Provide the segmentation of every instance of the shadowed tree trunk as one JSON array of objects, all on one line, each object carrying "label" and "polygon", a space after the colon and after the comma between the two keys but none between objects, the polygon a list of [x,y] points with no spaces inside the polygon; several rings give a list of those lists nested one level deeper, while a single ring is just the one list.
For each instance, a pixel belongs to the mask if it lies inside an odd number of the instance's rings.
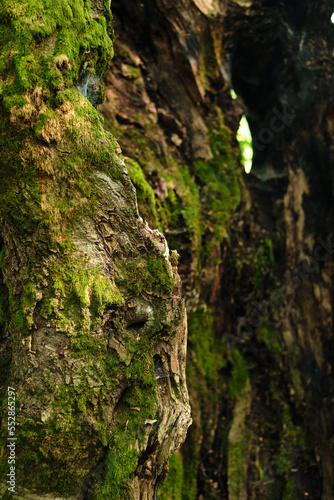
[{"label": "shadowed tree trunk", "polygon": [[[189,331],[187,378],[194,421],[180,454],[170,460],[170,474],[158,493],[160,499],[297,498],[329,499],[333,497],[332,352],[332,195],[332,105],[334,27],[330,20],[333,8],[330,2],[240,1],[218,2],[146,0],[135,6],[129,1],[113,1],[117,53],[106,79],[106,100],[102,108],[107,127],[118,137],[129,172],[137,190],[139,210],[152,226],[162,228],[171,246],[181,254],[179,270],[187,303]],[[254,162],[250,176],[242,173],[236,135],[241,114],[246,114],[253,136]]]}]

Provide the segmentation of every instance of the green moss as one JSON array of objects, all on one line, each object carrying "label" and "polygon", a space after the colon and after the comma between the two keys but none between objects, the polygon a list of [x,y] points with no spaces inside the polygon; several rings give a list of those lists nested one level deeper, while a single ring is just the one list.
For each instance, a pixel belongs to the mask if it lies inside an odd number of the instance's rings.
[{"label": "green moss", "polygon": [[[14,296],[11,290],[6,287],[7,291],[8,303],[8,315],[9,319],[14,318],[17,329],[21,331],[25,337],[26,336],[33,323],[33,315],[35,307],[37,302],[36,297],[36,288],[35,284],[25,279],[24,281],[23,292],[20,299]],[[25,275],[26,273],[26,269],[21,269],[22,274]]]},{"label": "green moss", "polygon": [[[198,271],[196,262],[199,255],[202,241],[203,221],[201,210],[201,202],[198,188],[188,166],[179,166],[170,154],[163,159],[159,158],[148,148],[147,140],[144,145],[139,145],[142,148],[140,160],[137,161],[143,169],[150,169],[150,165],[154,162],[155,169],[150,175],[161,175],[162,183],[166,185],[167,195],[164,199],[156,198],[156,205],[160,223],[158,227],[165,231],[171,246],[175,248],[181,253],[181,249],[180,238],[167,233],[180,232],[184,232],[186,237],[191,244],[192,248],[195,252],[195,267]],[[148,161],[144,161],[145,155],[148,159]],[[176,195],[175,186],[178,187]],[[137,144],[139,139],[135,139]]]},{"label": "green moss", "polygon": [[116,39],[114,43],[115,54],[116,54],[120,61],[121,61],[128,65],[132,66],[136,66],[136,64],[133,58],[133,53],[131,53],[127,47],[121,44],[119,40]]},{"label": "green moss", "polygon": [[197,490],[197,471],[199,464],[199,456],[190,456],[187,461],[185,458],[184,471],[184,492],[182,500],[196,500]]},{"label": "green moss", "polygon": [[[90,346],[78,350],[71,345],[71,368],[65,369],[67,384],[54,384],[57,379],[57,369],[48,364],[44,367],[42,376],[33,387],[27,387],[25,397],[38,397],[42,419],[37,411],[36,417],[28,417],[24,423],[20,422],[17,432],[17,474],[24,477],[24,487],[32,487],[38,492],[56,492],[62,495],[72,495],[83,481],[96,457],[102,457],[111,440],[111,425],[108,409],[112,403],[112,391],[120,383],[116,377],[130,369],[117,360],[111,365],[105,336],[95,336]],[[141,365],[142,380],[137,381],[135,394],[129,395],[129,403],[138,405],[139,401],[145,401],[146,406],[150,404],[155,395],[151,374]],[[140,394],[141,383],[146,391],[145,397]],[[129,438],[129,446],[133,441],[133,434]],[[145,418],[148,413],[144,411],[140,414]],[[125,450],[120,444],[120,454]],[[79,334],[74,338],[78,343]]]},{"label": "green moss", "polygon": [[[15,71],[15,81],[9,85],[2,85],[2,96],[21,96],[22,92],[37,86],[53,88],[59,88],[62,83],[70,84],[79,79],[82,65],[87,58],[87,51],[92,51],[88,59],[90,67],[95,67],[99,75],[106,69],[106,65],[112,54],[112,44],[107,35],[107,30],[111,34],[111,13],[105,1],[103,15],[97,20],[90,15],[90,4],[82,0],[60,1],[56,4],[50,0],[36,0],[32,2],[23,3],[18,1],[9,2],[5,1],[2,7],[0,20],[4,26],[0,36],[2,51],[0,62],[0,71],[2,75],[5,69],[10,72]],[[55,37],[52,46],[49,41],[51,36]],[[67,59],[58,59],[65,55]]]},{"label": "green moss", "polygon": [[122,71],[124,75],[128,78],[132,79],[136,79],[140,77],[141,76],[140,72],[138,68],[131,65],[123,64],[122,67]]},{"label": "green moss", "polygon": [[[103,130],[102,121],[97,112],[76,90],[75,86],[87,71],[96,73],[101,77],[112,55],[111,26],[112,19],[107,1],[100,3],[99,18],[92,18],[91,11],[97,8],[84,0],[61,1],[56,4],[49,0],[37,0],[25,2],[5,2],[0,12],[0,41],[2,48],[0,59],[0,144],[3,155],[3,180],[0,190],[0,215],[19,230],[22,236],[34,234],[38,225],[39,243],[48,236],[59,243],[65,241],[64,231],[70,222],[80,216],[92,213],[97,196],[91,176],[95,168],[106,168],[115,163],[115,142]],[[19,197],[22,203],[16,203]]]},{"label": "green moss", "polygon": [[[99,325],[104,309],[109,306],[120,306],[124,304],[123,298],[112,279],[106,275],[102,268],[90,266],[88,262],[80,254],[67,251],[58,260],[49,264],[47,273],[52,277],[52,284],[43,293],[43,298],[40,311],[42,316],[46,318],[52,317],[56,320],[60,328],[72,335],[77,334],[72,343],[78,348],[79,341],[82,337],[78,334],[95,330]],[[77,328],[73,330],[74,320]]]},{"label": "green moss", "polygon": [[249,380],[247,380],[238,396],[234,410],[232,424],[228,438],[228,472],[229,484],[228,488],[229,494],[229,498],[237,499],[246,494],[247,488],[246,482],[249,451],[252,434],[247,425],[247,417],[250,411],[251,399],[251,389]]},{"label": "green moss", "polygon": [[150,255],[145,259],[138,257],[126,262],[119,263],[116,269],[116,282],[118,286],[125,290],[127,294],[134,296],[140,296],[143,292],[156,294],[162,296],[171,294],[174,287],[175,282],[167,262],[163,255]]},{"label": "green moss", "polygon": [[[156,202],[154,193],[152,189],[146,180],[142,170],[138,163],[133,160],[128,160],[126,164],[131,179],[136,189],[138,206],[140,215],[149,223],[151,228],[159,228],[160,230],[160,225],[156,208]],[[153,221],[153,225],[151,224]]]},{"label": "green moss", "polygon": [[[14,222],[20,227],[23,234],[27,234],[32,231],[34,226],[33,222],[37,214],[37,207],[41,197],[37,190],[32,187],[36,185],[36,174],[30,169],[25,166],[21,167],[20,159],[18,155],[27,135],[26,133],[18,133],[12,130],[6,119],[0,119],[0,141],[2,153],[2,165],[7,167],[5,172],[3,167],[1,168],[2,176],[2,182],[0,188],[0,197],[1,201],[0,208],[0,217],[7,216],[10,223]],[[25,205],[18,205],[17,201],[20,191],[20,186],[27,200]],[[31,215],[27,216],[28,210],[31,211]]]},{"label": "green moss", "polygon": [[104,309],[105,305],[122,305],[123,301],[119,292],[117,291],[110,278],[103,276],[102,271],[97,269],[85,269],[79,260],[75,263],[68,261],[62,266],[56,266],[51,270],[54,281],[54,291],[61,290],[64,294],[73,295],[75,300],[83,307],[90,306],[91,302],[95,301],[97,308],[100,313]]},{"label": "green moss", "polygon": [[177,266],[180,256],[176,250],[172,250],[170,257],[170,261],[172,266]]},{"label": "green moss", "polygon": [[129,447],[124,446],[124,443],[119,441],[114,444],[115,448],[109,452],[107,463],[107,469],[106,480],[102,489],[99,493],[96,492],[92,497],[98,499],[113,498],[116,500],[126,500],[128,498],[128,492],[126,487],[126,483],[130,476],[136,469],[138,462],[138,453]]},{"label": "green moss", "polygon": [[296,490],[296,486],[294,481],[292,477],[289,477],[287,483],[286,483],[283,495],[282,500],[296,500],[299,498],[298,494]]},{"label": "green moss", "polygon": [[240,498],[241,493],[245,491],[244,484],[246,476],[245,473],[245,459],[248,455],[248,452],[250,439],[248,435],[246,435],[236,443],[229,445],[228,452],[228,463],[229,493],[229,498],[235,499]]},{"label": "green moss", "polygon": [[286,475],[291,471],[292,465],[291,461],[293,454],[293,449],[298,446],[304,447],[305,443],[303,437],[301,429],[293,424],[290,414],[289,407],[286,405],[282,413],[282,428],[283,428],[281,436],[280,450],[275,459],[275,463],[277,472],[282,475]]},{"label": "green moss", "polygon": [[[195,254],[194,268],[199,272],[199,261],[198,263],[202,243],[203,221],[201,210],[200,192],[197,185],[194,177],[192,176],[188,167],[179,168],[181,179],[179,186],[182,199],[181,213],[185,221],[186,227],[189,232]],[[178,182],[180,178],[176,177],[176,181]]]},{"label": "green moss", "polygon": [[130,497],[127,488],[127,482],[136,468],[140,451],[144,447],[145,425],[146,420],[155,420],[157,411],[156,388],[153,359],[141,348],[135,348],[136,352],[128,369],[126,376],[131,378],[131,387],[123,395],[114,414],[113,428],[109,444],[109,450],[107,454],[107,471],[103,484],[95,490],[93,497],[102,500],[110,496],[116,500],[126,500]]},{"label": "green moss", "polygon": [[249,376],[247,368],[247,364],[240,351],[234,348],[232,352],[232,371],[228,383],[230,394],[233,397],[237,397],[241,394],[245,387],[248,380],[249,380]]},{"label": "green moss", "polygon": [[209,26],[207,26],[203,34],[203,40],[201,45],[200,60],[200,64],[198,72],[198,77],[202,87],[205,92],[210,89],[212,81],[216,79],[219,75],[219,68],[217,60],[215,56],[215,52],[214,41]]},{"label": "green moss", "polygon": [[163,485],[159,487],[158,500],[183,500],[182,489],[183,491],[183,463],[181,453],[177,453],[169,459],[169,472],[166,479],[163,484]]},{"label": "green moss", "polygon": [[290,393],[293,397],[298,403],[298,404],[302,401],[307,401],[309,396],[305,391],[303,383],[301,378],[301,374],[297,366],[295,357],[291,355],[290,364],[290,376],[291,382]]},{"label": "green moss", "polygon": [[[24,464],[18,466],[17,473],[25,474],[26,485],[32,484],[36,490],[44,493],[57,491],[60,495],[73,495],[79,485],[84,479],[84,474],[74,470],[68,471],[68,457],[64,456],[62,461],[52,460],[52,455],[49,456],[47,461],[43,450],[43,446],[46,441],[52,439],[53,433],[49,433],[44,439],[40,439],[41,442],[40,447],[41,452],[39,454],[26,450]],[[73,440],[58,440],[54,442],[54,446],[59,446],[63,448],[73,447]],[[74,432],[73,439],[84,439],[84,433],[81,435]],[[34,433],[35,443],[33,443],[31,435],[28,440],[32,446],[36,446],[37,437]],[[40,466],[40,462],[43,462],[43,467]],[[64,475],[64,469],[66,472]]]},{"label": "green moss", "polygon": [[[17,446],[16,450],[17,460],[17,478],[24,477],[23,487],[32,488],[37,492],[57,492],[62,495],[72,495],[83,481],[95,458],[102,454],[102,444],[106,445],[108,441],[108,429],[103,411],[96,403],[98,397],[107,402],[111,388],[104,363],[105,357],[97,361],[93,353],[91,359],[87,353],[82,363],[78,357],[75,361],[80,365],[72,365],[72,370],[66,370],[67,377],[74,378],[72,382],[65,386],[56,384],[57,374],[49,363],[45,363],[42,376],[36,380],[34,386],[25,386],[24,399],[38,396],[38,404],[33,414],[26,415],[24,420],[18,417],[17,428]],[[20,405],[20,394],[18,394],[17,409]]]},{"label": "green moss", "polygon": [[272,241],[269,237],[265,237],[261,242],[261,244],[258,249],[255,255],[256,257],[257,267],[255,268],[261,271],[264,270],[265,272],[269,272],[269,266],[273,264],[274,260],[273,245]]},{"label": "green moss", "polygon": [[7,490],[6,490],[2,497],[2,500],[14,500],[14,495],[10,492]]},{"label": "green moss", "polygon": [[4,265],[4,261],[6,252],[6,248],[4,245],[1,249],[0,254],[0,268],[3,269]]},{"label": "green moss", "polygon": [[[182,500],[195,500],[197,497],[197,492],[198,468],[200,461],[200,448],[198,439],[196,435],[196,431],[192,425],[188,430],[187,439],[181,449],[182,463],[183,474],[182,485]],[[166,481],[169,482],[168,475]]]},{"label": "green moss", "polygon": [[4,246],[0,252],[0,339],[6,336],[10,320],[9,297],[8,289],[3,281],[3,274],[2,270],[4,265],[4,258],[6,250]]},{"label": "green moss", "polygon": [[[61,428],[58,421],[53,421],[47,426],[28,424],[20,428],[20,434],[17,441],[17,467],[16,469],[17,475],[23,474],[25,479],[24,486],[27,487],[32,486],[36,492],[57,492],[62,495],[73,495],[85,476],[85,471],[81,471],[79,467],[69,467],[69,463],[76,459],[81,460],[80,453],[82,453],[82,446],[78,445],[86,436],[84,425],[68,426],[65,432]],[[89,457],[93,460],[92,448],[88,450]],[[96,448],[94,453],[98,452],[98,448]]]},{"label": "green moss", "polygon": [[231,145],[232,142],[231,133],[228,128],[221,126],[216,119],[210,133],[210,141],[213,158],[207,162],[194,162],[194,170],[200,186],[200,192],[205,200],[207,214],[205,227],[206,233],[205,239],[206,243],[203,252],[203,257],[206,258],[211,254],[212,247],[220,243],[223,238],[227,237],[227,224],[232,214],[236,209],[240,202],[240,189],[239,182],[240,174],[237,168],[237,152]]},{"label": "green moss", "polygon": [[282,346],[280,342],[278,337],[278,333],[269,323],[265,323],[258,328],[257,333],[257,337],[260,341],[264,342],[269,351],[274,354],[278,354],[282,353]]},{"label": "green moss", "polygon": [[[200,274],[203,261],[212,257],[212,248],[217,247],[227,234],[226,227],[231,216],[240,202],[240,190],[239,183],[240,173],[237,169],[238,150],[231,146],[232,140],[230,130],[220,124],[217,118],[211,121],[212,128],[210,133],[211,149],[214,157],[206,163],[197,161],[193,165],[185,166],[179,166],[170,153],[163,159],[156,156],[154,152],[150,149],[147,140],[143,145],[141,137],[137,137],[132,130],[128,138],[125,132],[124,140],[135,142],[140,152],[140,158],[134,172],[130,161],[130,173],[133,177],[134,183],[138,185],[147,201],[146,205],[147,219],[156,221],[156,206],[162,229],[165,231],[171,246],[177,249],[182,256],[184,245],[182,239],[186,238],[191,249],[194,271],[196,275]],[[141,168],[150,171],[153,163],[157,173],[163,180],[167,188],[167,197],[158,198],[155,203],[142,184],[142,178],[138,170],[139,162]]]},{"label": "green moss", "polygon": [[189,315],[188,326],[189,331],[188,338],[189,346],[191,350],[193,358],[193,362],[200,377],[204,377],[208,383],[215,384],[218,380],[218,372],[225,366],[226,362],[224,358],[224,345],[220,340],[216,338],[213,326],[213,320],[211,310],[202,308],[193,312]]}]

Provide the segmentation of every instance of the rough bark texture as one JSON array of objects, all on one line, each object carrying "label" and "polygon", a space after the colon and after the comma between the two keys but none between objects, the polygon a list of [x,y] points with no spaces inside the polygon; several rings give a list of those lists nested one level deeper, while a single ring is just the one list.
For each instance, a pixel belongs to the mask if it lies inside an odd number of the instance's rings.
[{"label": "rough bark texture", "polygon": [[[72,1],[65,4],[41,23],[41,6],[34,2],[4,4],[1,11],[3,57],[1,61],[1,210],[3,239],[1,290],[3,338],[1,346],[4,389],[8,379],[18,390],[18,477],[30,492],[21,493],[21,498],[76,497],[153,499],[167,469],[166,461],[183,440],[190,421],[185,376],[185,319],[175,252],[167,262],[165,235],[170,246],[180,254],[179,271],[187,306],[189,330],[187,376],[193,420],[184,447],[170,459],[170,473],[158,490],[158,500],[262,499],[332,499],[334,490],[333,451],[333,342],[332,249],[331,245],[333,181],[333,70],[334,28],[330,21],[333,7],[327,0],[266,0],[254,1],[175,0],[112,1],[116,55],[105,78],[106,100],[101,108],[106,128],[118,138],[132,185],[112,135],[105,132],[93,106],[101,102],[99,80],[110,51],[99,17],[103,5]],[[246,113],[252,130],[255,158],[251,175],[243,174],[236,134],[241,114]],[[149,226],[138,217],[134,184],[140,213]],[[6,470],[6,453],[2,452],[2,467]],[[27,29],[18,37],[19,30],[21,21]],[[239,97],[231,98],[232,87]]]},{"label": "rough bark texture", "polygon": [[[15,498],[116,498],[150,499],[154,497],[158,482],[166,475],[168,458],[182,443],[191,420],[185,377],[186,338],[187,326],[175,255],[171,259],[165,238],[156,230],[152,231],[139,216],[135,192],[114,137],[104,130],[102,120],[94,106],[100,101],[101,77],[112,55],[111,16],[107,2],[62,1],[58,3],[32,0],[25,2],[4,2],[0,9],[1,37],[0,83],[1,101],[1,255],[1,384],[3,408],[7,407],[7,385],[16,389],[16,483]],[[7,441],[7,415],[4,411],[1,436],[1,498],[11,498],[5,478],[9,471]]]},{"label": "rough bark texture", "polygon": [[[332,103],[334,30],[330,20],[332,9],[330,2],[241,1],[219,2],[145,0],[138,4],[114,1],[116,55],[105,81],[107,99],[101,108],[108,128],[118,137],[130,175],[137,190],[139,210],[152,227],[162,228],[171,246],[180,252],[180,272],[187,304],[189,330],[187,379],[194,421],[181,452],[170,460],[171,471],[158,496],[163,499],[259,498],[263,499],[300,498],[329,499],[333,496],[332,353],[332,250],[327,241],[332,225]],[[251,176],[243,175],[235,137],[241,113],[246,113],[252,130],[255,157]],[[238,99],[232,100],[230,89],[237,91]]]}]

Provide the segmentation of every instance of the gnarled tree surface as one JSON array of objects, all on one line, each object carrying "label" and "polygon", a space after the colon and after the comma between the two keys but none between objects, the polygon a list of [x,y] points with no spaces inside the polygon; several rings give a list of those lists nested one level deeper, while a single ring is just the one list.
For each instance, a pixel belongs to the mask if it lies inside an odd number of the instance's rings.
[{"label": "gnarled tree surface", "polygon": [[[7,385],[16,389],[16,482],[14,498],[30,499],[73,498],[152,499],[158,483],[166,474],[168,458],[184,440],[190,421],[190,410],[185,382],[186,320],[175,255],[170,261],[166,239],[156,230],[151,230],[138,214],[136,195],[114,137],[103,129],[103,121],[94,107],[104,99],[100,80],[108,65],[114,48],[110,37],[112,18],[107,1],[63,0],[57,2],[46,0],[3,1],[0,8],[0,113],[1,181],[0,192],[1,242],[1,396],[4,409],[7,405]],[[7,415],[4,411],[1,430],[1,498],[11,498],[5,478],[9,471],[7,443]]]},{"label": "gnarled tree surface", "polygon": [[[327,0],[195,1],[144,0],[138,3],[114,0],[116,57],[106,78],[106,101],[102,107],[107,127],[118,137],[129,173],[136,187],[140,211],[153,227],[162,228],[171,246],[180,252],[180,272],[187,304],[189,331],[187,378],[194,422],[182,451],[170,460],[170,475],[158,492],[161,499],[300,499],[332,499],[334,489],[332,396],[333,392],[333,269],[331,236],[333,223],[332,191],[333,71],[334,27],[330,20],[334,5]],[[236,135],[241,114],[246,114],[252,131],[255,157],[251,174],[246,177],[241,168]]]},{"label": "gnarled tree surface", "polygon": [[[263,500],[332,499],[334,490],[333,407],[333,247],[331,238],[333,222],[333,72],[334,27],[330,20],[334,8],[330,0],[140,0],[113,0],[115,57],[105,78],[106,100],[101,108],[107,133],[95,107],[104,100],[100,81],[111,54],[109,10],[102,2],[32,0],[1,3],[1,157],[2,183],[0,187],[3,246],[1,261],[1,372],[3,390],[9,383],[17,389],[17,480],[21,498],[121,498],[152,499],[167,470],[167,460],[183,440],[190,421],[185,378],[185,319],[175,252],[169,260],[165,241],[181,255],[179,268],[188,315],[189,334],[187,376],[193,419],[184,447],[169,460],[170,473],[157,492],[159,500],[259,499]],[[246,113],[253,136],[254,160],[251,175],[244,175],[236,136],[241,116]],[[1,465],[6,472],[6,450],[1,453]],[[5,421],[1,429],[5,448],[7,434]],[[124,154],[124,162],[111,131],[117,138]]]}]

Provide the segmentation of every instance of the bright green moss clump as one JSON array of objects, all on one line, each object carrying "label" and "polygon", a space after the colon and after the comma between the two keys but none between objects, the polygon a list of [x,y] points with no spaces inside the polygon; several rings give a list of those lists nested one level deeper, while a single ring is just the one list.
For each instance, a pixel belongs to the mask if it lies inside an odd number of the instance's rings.
[{"label": "bright green moss clump", "polygon": [[65,332],[68,330],[69,320],[75,318],[77,326],[81,324],[83,330],[95,330],[98,326],[95,322],[101,315],[107,306],[120,306],[124,304],[123,298],[116,286],[109,277],[104,274],[102,269],[89,266],[89,262],[78,255],[65,256],[62,263],[50,263],[49,268],[50,275],[52,276],[53,282],[47,293],[51,297],[45,297],[42,304],[41,315],[47,317],[53,313],[56,317],[59,324]]},{"label": "bright green moss clump", "polygon": [[117,269],[116,283],[121,287],[123,287],[130,296],[140,296],[143,292],[154,293],[160,295],[166,295],[171,294],[175,283],[167,262],[163,255],[152,255],[145,259],[139,258],[134,258],[130,261],[120,263]]},{"label": "bright green moss clump", "polygon": [[[101,77],[112,55],[112,44],[107,34],[111,34],[111,23],[112,19],[108,0],[103,0],[103,10],[97,9],[93,2],[81,0],[60,0],[56,2],[49,0],[38,0],[22,2],[18,0],[4,0],[1,5],[0,20],[2,27],[0,34],[0,41],[2,48],[0,59],[0,73],[2,77],[0,89],[0,96],[5,99],[5,105],[8,110],[15,104],[20,107],[26,104],[23,92],[39,86],[43,88],[48,92],[53,89],[60,89],[64,84],[70,85],[78,81],[83,70],[96,71]],[[15,73],[14,81],[7,77]],[[86,56],[90,52],[88,60]]]},{"label": "bright green moss clump", "polygon": [[156,202],[154,193],[151,187],[146,180],[142,170],[138,163],[133,160],[128,160],[126,165],[131,179],[136,189],[138,207],[141,215],[143,219],[153,223],[150,227],[160,228],[160,224],[156,207]]}]

